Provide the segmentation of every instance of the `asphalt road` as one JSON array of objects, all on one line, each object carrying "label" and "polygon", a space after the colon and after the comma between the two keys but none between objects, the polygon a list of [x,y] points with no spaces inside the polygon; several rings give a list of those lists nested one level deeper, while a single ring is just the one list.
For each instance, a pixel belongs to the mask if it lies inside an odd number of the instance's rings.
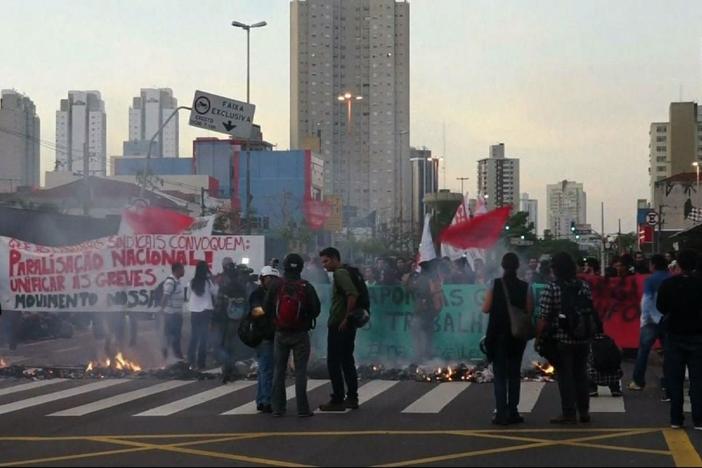
[{"label": "asphalt road", "polygon": [[[250,465],[273,466],[312,465],[343,466],[353,465],[522,466],[676,466],[702,465],[699,455],[702,445],[702,433],[686,430],[671,430],[668,425],[668,404],[660,402],[656,386],[637,393],[625,391],[624,398],[610,397],[606,388],[600,388],[601,396],[592,400],[593,423],[566,428],[554,427],[547,421],[559,412],[558,390],[554,383],[523,382],[522,412],[527,421],[524,425],[500,428],[490,425],[493,405],[492,385],[456,383],[438,384],[374,380],[361,382],[361,409],[343,414],[320,414],[304,419],[296,418],[294,396],[289,394],[288,416],[279,419],[255,413],[251,406],[256,390],[253,381],[239,381],[223,386],[217,380],[187,381],[143,379],[101,379],[37,381],[18,379],[0,379],[0,466],[227,466]],[[21,347],[13,354],[0,347],[0,357],[30,364],[52,357],[55,363],[81,362],[90,337],[80,335],[71,340],[49,341]],[[314,407],[326,401],[331,387],[327,380],[310,381],[310,401]],[[149,332],[142,334],[145,344],[149,344]]]}]

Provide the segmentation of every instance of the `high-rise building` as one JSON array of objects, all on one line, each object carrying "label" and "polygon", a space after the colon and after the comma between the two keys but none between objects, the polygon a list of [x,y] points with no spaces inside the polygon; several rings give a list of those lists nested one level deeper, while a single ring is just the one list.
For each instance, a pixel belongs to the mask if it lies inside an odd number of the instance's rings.
[{"label": "high-rise building", "polygon": [[[173,97],[172,89],[165,88],[159,89],[143,88],[139,97],[134,97],[132,105],[129,110],[129,140],[123,143],[123,156],[128,156],[147,157],[150,140],[178,106],[177,99]],[[162,157],[179,157],[179,134],[178,115],[176,114],[163,129],[161,133],[154,141],[151,153],[151,157],[157,158]]]},{"label": "high-rise building", "polygon": [[519,205],[519,158],[505,158],[505,145],[502,143],[490,146],[490,153],[489,157],[478,161],[478,191],[487,198],[487,206],[489,210],[499,207],[511,205],[515,213],[518,209]]},{"label": "high-rise building", "polygon": [[425,148],[417,148],[411,147],[410,152],[411,174],[410,195],[411,203],[410,220],[414,229],[421,228],[424,221],[425,208],[424,201],[425,196],[429,193],[434,193],[438,191],[439,176],[438,171],[438,165],[432,157],[432,150]]},{"label": "high-rise building", "polygon": [[56,113],[56,170],[83,174],[85,167],[85,157],[87,149],[87,170],[90,175],[106,175],[107,162],[106,157],[106,121],[105,106],[99,91],[69,91],[67,99],[61,99],[60,108]]},{"label": "high-rise building", "polygon": [[649,170],[652,201],[656,182],[679,174],[693,172],[692,163],[697,162],[702,162],[702,112],[699,112],[698,104],[694,102],[674,102],[669,105],[669,122],[655,122],[650,125],[649,135],[650,139],[649,148]]},{"label": "high-rise building", "polygon": [[571,236],[571,224],[582,225],[587,224],[586,205],[586,194],[584,191],[583,184],[572,181],[564,180],[562,182],[547,185],[547,220],[548,228],[553,236],[557,238]]},{"label": "high-rise building", "polygon": [[37,115],[35,106],[31,99],[13,90],[3,90],[0,99],[0,192],[12,192],[21,186],[38,187],[40,183],[40,120]]},{"label": "high-rise building", "polygon": [[402,219],[409,220],[411,208],[406,181],[410,179],[409,152],[409,3],[392,0],[291,0],[291,148],[305,148],[312,141],[317,141],[325,169],[325,193],[339,195],[346,210],[359,217],[375,211],[380,222]]},{"label": "high-rise building", "polygon": [[534,234],[538,234],[538,199],[530,199],[529,193],[523,193],[521,194],[519,210],[520,211],[528,213],[527,223],[533,223],[534,228],[533,230]]}]

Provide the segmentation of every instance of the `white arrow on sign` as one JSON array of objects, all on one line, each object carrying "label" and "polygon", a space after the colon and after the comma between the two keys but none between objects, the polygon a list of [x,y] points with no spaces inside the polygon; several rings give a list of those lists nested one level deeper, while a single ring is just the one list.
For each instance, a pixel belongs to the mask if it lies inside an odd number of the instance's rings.
[{"label": "white arrow on sign", "polygon": [[241,139],[250,139],[253,119],[255,111],[255,105],[197,90],[194,97],[189,123],[192,126],[227,134]]}]

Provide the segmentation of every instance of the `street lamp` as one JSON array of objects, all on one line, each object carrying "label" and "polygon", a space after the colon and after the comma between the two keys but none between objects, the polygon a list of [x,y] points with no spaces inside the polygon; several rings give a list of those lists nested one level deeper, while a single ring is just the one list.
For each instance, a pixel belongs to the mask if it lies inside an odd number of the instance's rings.
[{"label": "street lamp", "polygon": [[700,174],[700,163],[698,162],[693,162],[692,165],[693,166],[696,168],[696,189],[698,194],[699,194]]},{"label": "street lamp", "polygon": [[457,177],[456,180],[459,180],[461,183],[461,195],[465,197],[464,190],[464,181],[470,180],[469,179],[469,177]]},{"label": "street lamp", "polygon": [[[249,25],[236,21],[232,21],[232,26],[246,30],[247,40],[247,86],[246,93],[247,97],[246,102],[250,104],[250,32],[252,28],[261,28],[268,24],[264,21],[259,22]],[[250,219],[251,203],[250,170],[250,144],[248,141],[250,138],[250,134],[246,143],[247,154],[246,191],[246,215],[247,233],[251,234],[251,224]]]},{"label": "street lamp", "polygon": [[247,34],[247,103],[250,103],[250,30],[253,28],[260,28],[265,26],[268,24],[264,21],[263,21],[249,25],[236,21],[232,21],[232,26],[244,29]]},{"label": "street lamp", "polygon": [[352,106],[354,101],[360,101],[364,99],[362,95],[354,95],[348,91],[343,94],[338,96],[337,100],[343,103],[346,103],[347,107],[347,134],[350,136],[351,132]]}]

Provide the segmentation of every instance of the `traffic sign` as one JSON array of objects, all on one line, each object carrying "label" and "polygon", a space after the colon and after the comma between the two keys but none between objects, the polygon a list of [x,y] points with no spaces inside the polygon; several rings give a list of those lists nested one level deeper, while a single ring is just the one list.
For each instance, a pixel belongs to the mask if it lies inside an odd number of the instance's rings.
[{"label": "traffic sign", "polygon": [[197,90],[194,97],[189,124],[193,126],[231,135],[231,136],[248,140],[251,136],[252,125],[255,109],[254,105]]},{"label": "traffic sign", "polygon": [[651,226],[655,226],[659,224],[659,217],[658,213],[654,211],[651,211],[647,213],[646,218],[646,223]]}]

